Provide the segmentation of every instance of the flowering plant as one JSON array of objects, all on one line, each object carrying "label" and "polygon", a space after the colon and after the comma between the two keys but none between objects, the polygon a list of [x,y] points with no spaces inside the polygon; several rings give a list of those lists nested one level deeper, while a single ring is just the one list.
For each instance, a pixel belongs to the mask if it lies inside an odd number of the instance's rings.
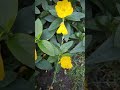
[{"label": "flowering plant", "polygon": [[[84,2],[80,2],[81,0],[76,1],[64,0],[59,0],[61,1],[55,0],[50,1],[48,0],[42,0],[40,1],[36,0],[36,5],[35,9],[36,13],[35,28],[35,35],[36,49],[35,54],[37,58],[35,60],[35,64],[37,68],[41,70],[45,70],[49,73],[52,69],[54,71],[53,79],[51,86],[57,81],[57,75],[60,72],[65,71],[63,72],[67,74],[71,71],[70,75],[80,67],[84,67],[84,62],[85,42],[85,37],[84,18],[85,17],[84,10]],[[81,72],[85,71],[84,70],[83,68]]]}]

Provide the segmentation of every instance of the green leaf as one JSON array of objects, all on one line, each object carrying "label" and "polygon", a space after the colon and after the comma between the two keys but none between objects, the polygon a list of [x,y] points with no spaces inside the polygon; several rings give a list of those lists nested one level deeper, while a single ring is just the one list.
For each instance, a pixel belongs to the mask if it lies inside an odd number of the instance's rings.
[{"label": "green leaf", "polygon": [[62,54],[62,58],[64,56],[70,56],[71,58],[71,54],[69,53],[66,53]]},{"label": "green leaf", "polygon": [[49,15],[44,18],[44,19],[49,22],[53,22],[56,18],[54,16],[50,15]]},{"label": "green leaf", "polygon": [[56,57],[51,56],[46,60],[51,63],[52,63],[56,62],[58,58],[55,56]]},{"label": "green leaf", "polygon": [[52,69],[52,65],[50,64],[51,63],[46,60],[43,60],[41,61],[37,63],[36,62],[36,67],[43,70],[51,70]]},{"label": "green leaf", "polygon": [[58,18],[54,20],[51,24],[48,29],[50,31],[57,29],[60,25],[60,24],[62,21],[62,19]]},{"label": "green leaf", "polygon": [[118,48],[120,48],[120,25],[119,25],[116,31],[114,39],[114,46]]},{"label": "green leaf", "polygon": [[85,11],[85,0],[80,0],[80,3],[82,7],[83,11]]},{"label": "green leaf", "polygon": [[45,0],[43,0],[42,3],[42,7],[45,11],[49,10],[49,6],[47,1]]},{"label": "green leaf", "polygon": [[55,9],[51,9],[53,10],[49,10],[49,11],[51,14],[52,15],[56,17],[57,17],[57,13],[56,13]]},{"label": "green leaf", "polygon": [[43,27],[42,23],[39,18],[35,21],[35,36],[38,40],[40,38],[42,33]]},{"label": "green leaf", "polygon": [[[0,17],[0,25],[5,29],[3,30],[9,31],[12,27],[16,18],[18,9],[18,0],[8,0],[10,1],[6,0],[0,0],[0,12],[1,10]],[[6,7],[7,5],[7,9]]]},{"label": "green leaf", "polygon": [[37,6],[41,4],[42,2],[42,0],[35,0],[35,6]]},{"label": "green leaf", "polygon": [[102,11],[104,11],[104,8],[102,3],[100,2],[102,1],[96,0],[89,0],[98,6],[101,10]]},{"label": "green leaf", "polygon": [[45,19],[41,19],[42,24],[44,25],[46,22],[46,20]]},{"label": "green leaf", "polygon": [[59,1],[57,0],[52,0],[56,3]]},{"label": "green leaf", "polygon": [[40,10],[35,6],[35,14],[40,14]]},{"label": "green leaf", "polygon": [[108,62],[118,60],[120,60],[120,48],[113,47],[115,46],[113,44],[114,38],[112,35],[109,39],[108,37],[108,40],[107,40],[96,50],[87,58],[86,59],[86,65],[97,64],[97,63]]},{"label": "green leaf", "polygon": [[42,11],[39,17],[42,19],[43,18],[49,15],[49,12],[45,11]]},{"label": "green leaf", "polygon": [[69,23],[66,23],[66,27],[68,31],[68,34],[64,36],[66,43],[69,39],[71,34],[72,29],[71,31],[72,28]]},{"label": "green leaf", "polygon": [[35,50],[34,40],[31,36],[24,34],[15,34],[15,35],[7,40],[7,42],[6,42],[9,49],[16,58],[22,63],[32,68],[34,68],[34,48]]},{"label": "green leaf", "polygon": [[60,63],[59,65],[57,61],[55,64],[57,66],[56,69],[56,73],[59,73],[61,69]]},{"label": "green leaf", "polygon": [[85,40],[86,44],[85,42],[85,47],[87,50],[87,48],[91,42],[92,40],[92,35],[86,35],[86,42]]},{"label": "green leaf", "polygon": [[57,47],[54,45],[53,44],[55,55],[59,55],[60,54],[60,50],[57,48],[59,47]]},{"label": "green leaf", "polygon": [[43,32],[41,36],[41,39],[44,40],[49,40],[51,37],[52,39],[52,37],[55,33],[56,30],[48,31],[50,30],[47,29],[43,30]]},{"label": "green leaf", "polygon": [[30,34],[34,32],[35,32],[35,28],[34,24],[35,20],[34,21],[35,17],[35,14],[34,16],[35,10],[34,11],[35,7],[36,6],[32,5],[24,8],[23,8],[19,11],[17,16],[16,19],[14,27],[14,32],[19,33],[25,33]]},{"label": "green leaf", "polygon": [[73,41],[68,41],[70,42],[65,43],[62,45],[61,45],[60,49],[62,50],[62,54],[63,53],[67,52],[69,48],[73,45]]},{"label": "green leaf", "polygon": [[40,40],[42,41],[38,42],[38,45],[41,50],[45,53],[51,56],[55,56],[54,47],[53,46],[49,41],[45,40]]},{"label": "green leaf", "polygon": [[67,20],[77,21],[81,21],[79,20],[85,17],[85,14],[80,12],[73,12],[73,14],[69,16],[66,17]]},{"label": "green leaf", "polygon": [[77,30],[81,32],[84,32],[84,29],[85,25],[80,22],[78,23],[77,24]]},{"label": "green leaf", "polygon": [[85,47],[84,47],[82,42],[80,42],[69,52],[72,53],[80,53],[85,52]]},{"label": "green leaf", "polygon": [[120,15],[120,4],[118,3],[116,3],[117,8]]},{"label": "green leaf", "polygon": [[[95,20],[96,19],[89,19],[87,20],[86,21],[86,26],[84,26],[88,29],[99,31],[101,31],[101,30],[98,26]],[[92,27],[91,28],[91,26],[92,26]]]},{"label": "green leaf", "polygon": [[55,35],[50,39],[50,42],[59,47],[60,47],[60,43],[58,43]]},{"label": "green leaf", "polygon": [[111,18],[108,16],[103,15],[99,16],[96,16],[96,20],[98,23],[99,24],[105,26],[109,23],[111,22]]},{"label": "green leaf", "polygon": [[[115,1],[114,0],[108,1],[110,0],[103,0],[98,2],[101,3],[104,8],[103,7],[104,11],[108,11],[110,14],[114,16],[119,15],[118,12]],[[97,1],[99,0],[95,0]],[[116,0],[116,2],[117,2],[117,1]]]}]

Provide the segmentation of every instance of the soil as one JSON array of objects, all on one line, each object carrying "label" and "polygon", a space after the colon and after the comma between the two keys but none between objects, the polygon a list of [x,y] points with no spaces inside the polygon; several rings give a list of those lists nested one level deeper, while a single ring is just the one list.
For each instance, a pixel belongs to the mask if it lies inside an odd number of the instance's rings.
[{"label": "soil", "polygon": [[[120,82],[119,77],[120,79],[120,70],[119,72],[120,68],[120,65],[119,67],[120,62],[112,62],[108,63],[103,63],[98,66],[100,68],[95,69],[91,72],[89,73],[88,78],[88,84],[89,90],[120,90]],[[91,78],[92,77],[94,78]]]},{"label": "soil", "polygon": [[61,70],[57,75],[56,77],[57,81],[56,79],[57,82],[53,84],[52,88],[51,86],[53,75],[53,70],[49,71],[45,72],[47,71],[42,71],[42,69],[40,73],[37,77],[38,88],[40,88],[36,90],[71,90],[72,86],[72,80],[66,75],[65,75],[63,70]]}]

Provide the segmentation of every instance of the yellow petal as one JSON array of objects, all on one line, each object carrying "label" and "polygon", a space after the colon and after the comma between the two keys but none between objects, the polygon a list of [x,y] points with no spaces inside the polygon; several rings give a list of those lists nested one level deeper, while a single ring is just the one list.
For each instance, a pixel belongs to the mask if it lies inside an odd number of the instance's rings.
[{"label": "yellow petal", "polygon": [[63,21],[60,25],[60,26],[57,31],[57,34],[61,34],[62,32],[63,35],[67,35],[68,34],[67,27],[66,29],[65,25]]},{"label": "yellow petal", "polygon": [[60,63],[62,68],[65,69],[71,69],[73,66],[71,61],[71,57],[69,56],[63,56],[62,58],[61,56],[60,62],[58,63]]},{"label": "yellow petal", "polygon": [[35,60],[37,60],[37,53],[35,48]]},{"label": "yellow petal", "polygon": [[62,0],[64,1],[58,1],[56,7],[55,5],[55,9],[59,18],[65,18],[67,16],[71,15],[73,12],[73,8],[71,4],[72,3],[67,0]]},{"label": "yellow petal", "polygon": [[62,33],[63,35],[67,35],[68,33],[67,29],[65,29]]},{"label": "yellow petal", "polygon": [[0,80],[3,80],[5,76],[4,68],[3,61],[1,54],[0,52]]}]

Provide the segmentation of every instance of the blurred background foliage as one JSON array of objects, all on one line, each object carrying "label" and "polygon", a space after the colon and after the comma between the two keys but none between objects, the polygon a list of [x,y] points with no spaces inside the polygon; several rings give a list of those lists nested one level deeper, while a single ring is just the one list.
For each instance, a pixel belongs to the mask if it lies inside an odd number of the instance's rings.
[{"label": "blurred background foliage", "polygon": [[26,90],[26,89],[30,90],[34,90],[34,65],[34,50],[35,46],[34,41],[34,26],[35,28],[34,21],[34,0],[9,0],[11,1],[5,0],[0,0],[0,7],[1,5],[0,12],[1,12],[0,17],[0,90]]},{"label": "blurred background foliage", "polygon": [[86,78],[88,81],[88,86],[90,90],[92,89],[99,90],[111,90],[116,89],[114,90],[119,90],[120,86],[119,78],[120,73],[119,71],[120,49],[120,9],[120,1],[118,0],[87,0],[86,3],[86,42],[86,46],[88,46],[86,49]]}]

